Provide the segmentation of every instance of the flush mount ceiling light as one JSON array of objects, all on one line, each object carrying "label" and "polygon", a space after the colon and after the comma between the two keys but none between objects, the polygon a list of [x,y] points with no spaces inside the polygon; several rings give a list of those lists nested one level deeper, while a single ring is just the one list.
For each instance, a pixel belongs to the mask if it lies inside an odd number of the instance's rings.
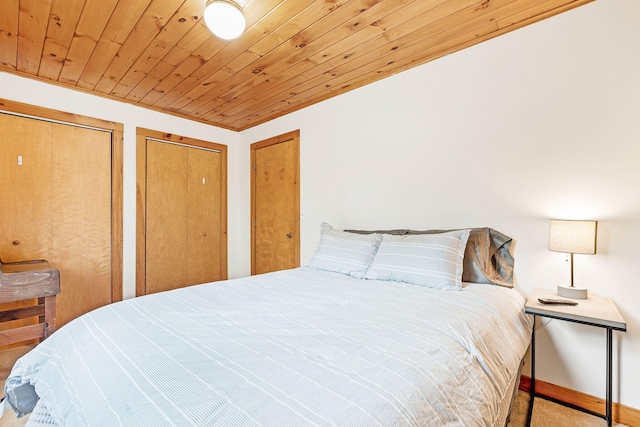
[{"label": "flush mount ceiling light", "polygon": [[241,35],[245,28],[245,19],[242,10],[238,4],[230,0],[208,0],[205,7],[204,14],[204,20],[207,27],[217,36],[223,39],[230,40],[236,38]]}]

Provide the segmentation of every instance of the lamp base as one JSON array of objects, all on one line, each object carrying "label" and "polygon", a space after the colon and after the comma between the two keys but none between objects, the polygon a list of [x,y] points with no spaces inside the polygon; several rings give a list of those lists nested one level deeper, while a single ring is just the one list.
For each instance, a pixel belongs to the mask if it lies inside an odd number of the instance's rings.
[{"label": "lamp base", "polygon": [[563,286],[557,285],[557,294],[560,296],[573,299],[588,299],[588,290],[585,288],[580,288]]}]

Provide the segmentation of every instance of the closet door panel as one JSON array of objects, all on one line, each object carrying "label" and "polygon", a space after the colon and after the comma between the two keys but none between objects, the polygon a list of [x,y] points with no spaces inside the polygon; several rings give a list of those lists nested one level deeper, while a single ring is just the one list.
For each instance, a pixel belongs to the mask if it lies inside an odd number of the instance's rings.
[{"label": "closet door panel", "polygon": [[189,285],[222,280],[221,249],[222,216],[221,205],[221,192],[222,154],[217,152],[191,148],[188,151],[188,185],[187,189],[188,199],[187,231],[188,235],[187,250],[187,281]]},{"label": "closet door panel", "polygon": [[50,263],[61,272],[61,292],[57,298],[57,325],[61,326],[84,313],[112,302],[111,281],[111,133],[52,123],[52,182],[55,193],[51,201],[52,215],[51,219],[52,243]]},{"label": "closet door panel", "polygon": [[[12,262],[37,259],[50,259],[51,235],[51,123],[5,114],[0,114],[0,180],[1,197],[0,198],[0,259],[4,262]],[[23,319],[0,323],[0,331],[37,323],[37,319]],[[6,310],[36,305],[38,301],[34,299],[0,304],[1,309]],[[0,346],[0,350],[20,346],[22,342],[11,346]]]},{"label": "closet door panel", "polygon": [[0,206],[0,259],[5,262],[11,262],[34,259],[50,259],[51,231],[51,131],[52,123],[4,114],[0,114],[0,172],[0,187],[2,191]]},{"label": "closet door panel", "polygon": [[146,239],[146,294],[187,286],[187,147],[148,140],[147,144]]}]

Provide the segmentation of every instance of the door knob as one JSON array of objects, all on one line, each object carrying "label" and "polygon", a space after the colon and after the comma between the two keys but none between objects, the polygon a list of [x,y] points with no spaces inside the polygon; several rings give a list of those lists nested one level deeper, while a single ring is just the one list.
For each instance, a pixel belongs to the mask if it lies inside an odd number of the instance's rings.
[{"label": "door knob", "polygon": [[206,232],[202,232],[202,236],[205,237],[207,236],[207,233]]},{"label": "door knob", "polygon": [[293,234],[291,233],[289,233],[285,236],[290,239],[294,238],[293,237]]},{"label": "door knob", "polygon": [[11,243],[16,246],[20,244],[20,241],[19,240],[15,240]]}]

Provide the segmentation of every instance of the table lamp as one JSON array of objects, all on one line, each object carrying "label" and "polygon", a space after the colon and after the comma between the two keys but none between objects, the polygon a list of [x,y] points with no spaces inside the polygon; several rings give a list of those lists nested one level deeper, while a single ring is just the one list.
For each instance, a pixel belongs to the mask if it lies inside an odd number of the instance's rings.
[{"label": "table lamp", "polygon": [[573,258],[574,254],[596,254],[597,221],[567,220],[550,220],[549,233],[549,250],[557,252],[562,252],[570,254],[571,272],[571,282],[569,287],[559,285],[557,288],[558,295],[563,297],[577,299],[588,299],[588,292],[586,288],[579,288],[574,286],[574,263]]}]

